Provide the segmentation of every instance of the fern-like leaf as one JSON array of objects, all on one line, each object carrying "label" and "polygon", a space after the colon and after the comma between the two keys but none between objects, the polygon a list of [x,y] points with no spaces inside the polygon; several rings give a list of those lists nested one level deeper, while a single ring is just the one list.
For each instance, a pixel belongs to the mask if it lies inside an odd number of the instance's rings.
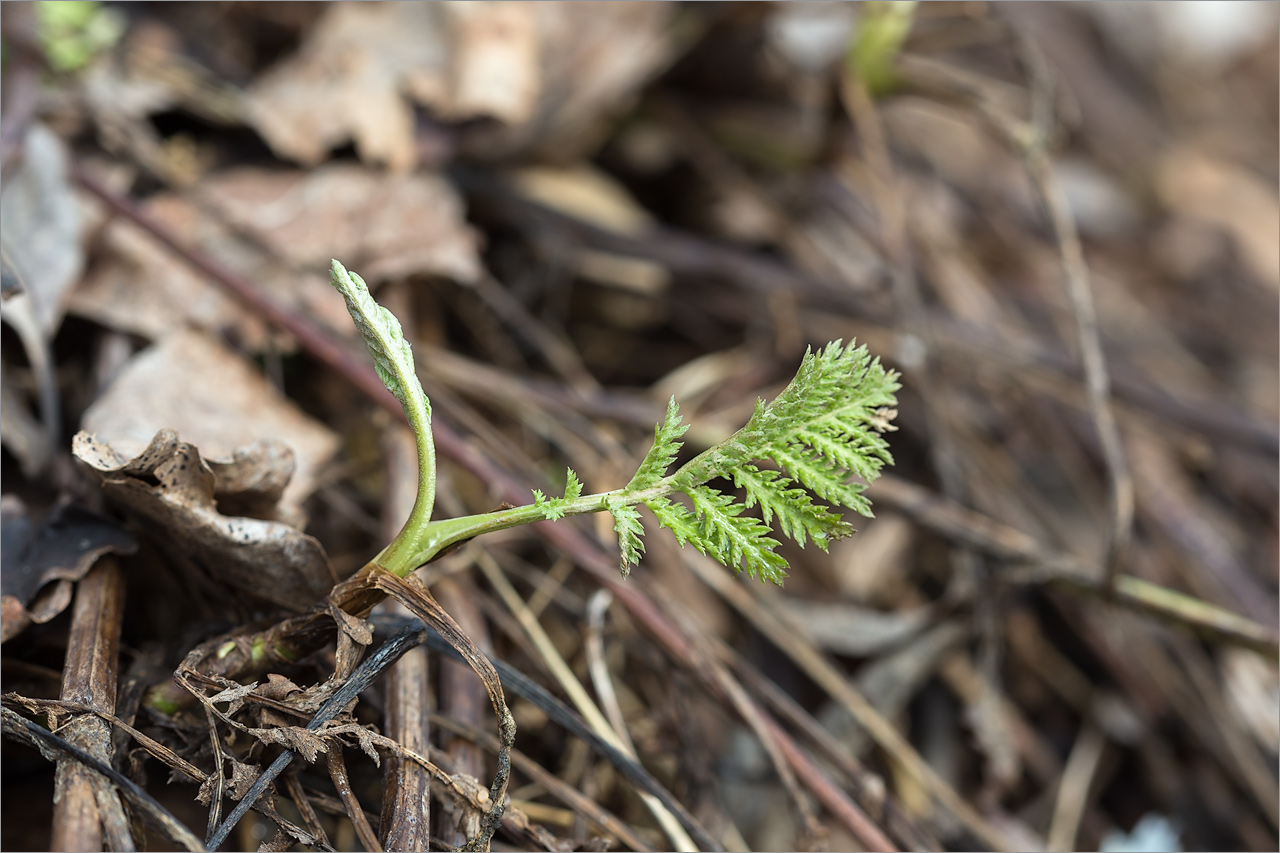
[{"label": "fern-like leaf", "polygon": [[544,493],[534,488],[533,493],[535,500],[534,505],[541,513],[544,519],[550,521],[555,521],[564,517],[563,509],[560,505],[561,501],[554,499],[548,499]]},{"label": "fern-like leaf", "polygon": [[682,425],[677,403],[674,396],[670,398],[664,422],[655,428],[655,438],[652,446],[641,463],[636,473],[626,487],[626,491],[638,491],[650,488],[655,485],[665,476],[668,469],[675,459],[682,445],[678,439],[688,430],[687,425]]},{"label": "fern-like leaf", "polygon": [[580,497],[583,486],[573,469],[569,468],[566,475],[566,486],[564,498],[549,499],[538,489],[533,490],[535,501],[534,505],[547,521],[555,521],[564,517],[569,504]]},{"label": "fern-like leaf", "polygon": [[[663,524],[671,528],[683,545],[686,541],[736,570],[741,561],[753,575],[776,580],[785,575],[786,562],[774,552],[777,541],[764,535],[775,518],[782,533],[803,546],[808,539],[825,549],[830,540],[849,534],[853,528],[829,508],[814,502],[810,493],[831,504],[870,516],[870,504],[862,493],[892,459],[882,432],[889,427],[898,386],[896,375],[886,370],[861,347],[845,346],[838,340],[815,353],[807,351],[795,378],[772,402],[759,401],[746,425],[728,439],[698,455],[669,478],[671,487],[692,497],[698,524],[690,524],[682,505],[653,506]],[[744,503],[704,487],[716,477],[728,477],[746,493]],[[742,515],[743,510],[759,505],[762,521]],[[768,459],[784,470],[762,469],[754,462]]]},{"label": "fern-like leaf", "polygon": [[692,540],[697,541],[699,527],[697,518],[682,504],[663,497],[649,500],[645,502],[658,519],[661,524],[672,532],[676,538],[678,544],[683,547]]},{"label": "fern-like leaf", "polygon": [[746,492],[745,504],[748,509],[759,503],[763,521],[767,526],[777,516],[779,529],[803,548],[807,537],[825,551],[831,539],[841,538],[852,533],[852,527],[828,508],[813,502],[808,493],[791,479],[777,471],[759,468],[752,464],[746,464],[734,469],[732,475],[734,483]]},{"label": "fern-like leaf", "polygon": [[745,570],[750,577],[779,582],[786,576],[787,562],[774,551],[780,543],[770,535],[770,529],[758,518],[742,515],[745,506],[731,497],[704,485],[688,492],[699,520],[696,538],[691,536],[688,541],[702,552],[737,572]]},{"label": "fern-like leaf", "polygon": [[848,508],[868,517],[872,516],[869,502],[861,495],[867,484],[847,481],[848,477],[846,473],[831,466],[827,461],[801,446],[786,446],[770,449],[769,458],[784,468],[790,476],[801,483],[806,488],[828,503]]},{"label": "fern-like leaf", "polygon": [[564,498],[566,502],[575,500],[581,495],[583,486],[578,477],[573,469],[568,467],[566,477],[566,486]]},{"label": "fern-like leaf", "polygon": [[624,578],[628,576],[632,566],[637,565],[645,549],[642,540],[644,533],[640,515],[637,509],[623,500],[614,498],[607,501],[606,505],[615,520],[614,528],[618,538],[621,559],[620,564],[621,573]]}]

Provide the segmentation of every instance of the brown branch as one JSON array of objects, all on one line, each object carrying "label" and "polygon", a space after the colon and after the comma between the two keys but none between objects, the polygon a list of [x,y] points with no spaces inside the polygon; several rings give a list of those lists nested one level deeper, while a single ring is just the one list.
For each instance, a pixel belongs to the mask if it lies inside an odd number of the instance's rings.
[{"label": "brown branch", "polygon": [[[115,711],[119,638],[123,619],[125,583],[122,567],[116,558],[110,555],[101,559],[78,584],[63,675],[61,699],[86,705],[110,713]],[[59,761],[56,773],[51,850],[100,850],[106,841],[107,850],[136,850],[126,815],[116,792],[105,778],[72,761]],[[59,735],[109,765],[112,761],[112,743],[109,724],[97,717],[86,715],[77,717],[59,730]]]}]

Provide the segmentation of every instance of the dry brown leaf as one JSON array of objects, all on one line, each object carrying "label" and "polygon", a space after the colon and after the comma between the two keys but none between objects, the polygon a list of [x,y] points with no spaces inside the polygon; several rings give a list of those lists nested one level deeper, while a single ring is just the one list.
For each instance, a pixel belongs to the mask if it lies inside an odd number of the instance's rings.
[{"label": "dry brown leaf", "polygon": [[300,755],[309,763],[314,763],[319,755],[324,754],[328,748],[326,738],[322,735],[297,726],[279,726],[281,727],[250,729],[250,733],[264,743],[272,743],[294,751]]},{"label": "dry brown leaf", "polygon": [[372,627],[369,622],[346,612],[330,601],[329,612],[334,619],[339,629],[335,659],[335,678],[344,679],[350,675],[363,657],[364,651],[373,641]]},{"label": "dry brown leaf", "polygon": [[390,175],[348,163],[336,163],[308,172],[248,168],[231,170],[208,178],[201,187],[202,197],[236,226],[249,230],[297,268],[327,271],[330,258],[338,257],[353,267],[358,265],[362,276],[371,283],[414,274],[441,275],[463,282],[473,281],[480,274],[479,237],[466,223],[463,206],[452,186],[436,175],[421,173],[405,176]]},{"label": "dry brown leaf", "polygon": [[[474,280],[481,271],[478,236],[466,223],[461,202],[447,182],[428,173],[399,178],[349,164],[336,164],[311,172],[240,168],[209,176],[199,185],[200,205],[173,194],[154,195],[142,205],[147,216],[164,224],[177,240],[251,282],[278,304],[345,334],[352,334],[345,304],[326,279],[330,259],[337,257],[358,268],[371,283],[414,274],[439,275],[465,282]],[[115,219],[103,235],[108,254],[71,295],[69,311],[109,327],[157,340],[183,324],[228,334],[253,351],[265,349],[271,333],[263,320],[132,224]],[[239,232],[251,234],[255,241],[246,240]]]},{"label": "dry brown leaf", "polygon": [[418,103],[428,104],[442,96],[448,54],[443,3],[341,3],[329,5],[297,54],[262,76],[246,93],[245,108],[249,120],[278,154],[307,165],[318,165],[332,149],[353,140],[363,161],[385,165],[396,171],[408,171],[415,163],[412,108],[402,93],[408,91]]},{"label": "dry brown leaf", "polygon": [[245,697],[253,693],[259,685],[256,681],[245,685],[237,685],[226,688],[212,696],[208,700],[210,704],[228,702],[228,707],[225,712],[229,716],[235,714],[244,704]]},{"label": "dry brown leaf", "polygon": [[262,685],[255,691],[257,695],[283,702],[295,695],[303,692],[301,688],[291,680],[278,673],[269,673],[267,677],[267,683]]},{"label": "dry brown leaf", "polygon": [[572,3],[550,2],[535,4],[542,85],[536,111],[526,123],[499,129],[483,146],[488,154],[511,153],[529,147],[562,163],[579,159],[599,144],[599,125],[628,107],[646,82],[666,67],[675,55],[675,46],[668,29],[675,5],[661,2]]},{"label": "dry brown leaf", "polygon": [[[251,350],[266,349],[269,331],[264,320],[241,307],[238,302],[136,226],[118,218],[109,223],[102,240],[107,256],[91,270],[71,296],[67,311],[111,328],[155,340],[186,324],[212,331],[227,332]],[[188,201],[170,193],[153,196],[141,205],[143,212],[154,221],[162,222],[178,241],[215,259],[223,266],[250,279],[283,306],[337,322],[345,310],[340,296],[319,276],[296,276],[266,260],[262,251],[252,247]]]},{"label": "dry brown leaf", "polygon": [[370,622],[348,613],[330,602],[329,611],[342,632],[350,637],[353,641],[362,646],[367,646],[371,644],[373,639],[372,626]]},{"label": "dry brown leaf", "polygon": [[449,32],[450,60],[450,86],[445,102],[439,105],[441,114],[449,118],[462,119],[477,116],[490,116],[517,126],[532,117],[542,84],[539,62],[539,40],[536,28],[537,4],[482,1],[446,4]]},{"label": "dry brown leaf", "polygon": [[320,164],[334,148],[353,141],[362,160],[404,172],[417,162],[411,102],[430,108],[436,115],[451,121],[490,116],[504,125],[471,137],[477,150],[493,155],[536,146],[565,158],[574,158],[591,145],[595,135],[583,132],[592,122],[617,109],[674,55],[666,29],[671,12],[667,2],[602,4],[481,2],[468,4],[340,3],[330,6],[298,52],[268,73],[246,93],[246,110],[250,121],[278,154],[308,165]]},{"label": "dry brown leaf", "polygon": [[258,767],[241,762],[233,758],[228,757],[232,770],[229,786],[229,792],[233,800],[238,801],[244,797],[260,775]]},{"label": "dry brown leaf", "polygon": [[376,766],[381,766],[381,757],[376,747],[379,742],[372,732],[360,726],[354,732],[357,742],[361,750],[373,760]]},{"label": "dry brown leaf", "polygon": [[275,519],[302,527],[300,504],[314,489],[316,472],[335,451],[339,440],[331,430],[305,414],[265,379],[256,367],[214,339],[194,330],[180,330],[132,357],[109,388],[85,413],[81,426],[125,458],[140,453],[161,429],[173,429],[202,451],[216,477],[219,500],[230,500],[233,513]]},{"label": "dry brown leaf", "polygon": [[215,475],[194,445],[179,440],[174,430],[161,430],[142,453],[131,460],[83,431],[73,439],[73,453],[100,475],[106,496],[123,506],[176,562],[236,591],[299,611],[325,594],[337,580],[318,541],[283,523],[247,517],[227,517],[218,512]]}]

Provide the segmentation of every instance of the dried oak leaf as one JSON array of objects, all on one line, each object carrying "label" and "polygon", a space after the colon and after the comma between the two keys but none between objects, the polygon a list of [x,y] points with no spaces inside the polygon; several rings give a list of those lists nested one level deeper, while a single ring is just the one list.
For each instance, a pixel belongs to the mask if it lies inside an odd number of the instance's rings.
[{"label": "dried oak leaf", "polygon": [[[328,592],[337,579],[318,540],[278,521],[241,516],[226,516],[219,511],[220,495],[218,477],[194,446],[179,439],[176,431],[160,430],[142,453],[130,460],[86,432],[75,435],[72,452],[100,476],[104,493],[126,510],[170,557],[241,593],[294,610],[303,609]],[[256,479],[245,472],[249,460],[289,457],[288,449],[267,444],[245,454],[231,483],[272,481],[270,477]],[[241,492],[242,506],[254,502]]]},{"label": "dried oak leaf", "polygon": [[70,602],[73,582],[80,580],[98,558],[108,553],[131,554],[137,549],[134,537],[113,520],[73,504],[60,505],[38,526],[31,521],[20,499],[6,495],[0,503],[0,643],[20,634],[31,623],[45,623],[60,613]]}]

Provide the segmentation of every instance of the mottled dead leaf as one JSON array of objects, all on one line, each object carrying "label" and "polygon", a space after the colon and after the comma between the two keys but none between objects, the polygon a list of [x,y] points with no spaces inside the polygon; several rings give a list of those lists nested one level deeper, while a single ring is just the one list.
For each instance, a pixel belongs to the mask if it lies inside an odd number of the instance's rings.
[{"label": "mottled dead leaf", "polygon": [[676,46],[669,29],[674,5],[664,2],[569,3],[549,2],[533,4],[539,42],[541,89],[534,114],[523,123],[484,130],[468,137],[466,148],[473,155],[491,157],[509,156],[526,148],[560,163],[581,159],[598,145],[608,121],[629,107],[643,85],[666,67],[676,55]]},{"label": "mottled dead leaf", "polygon": [[172,428],[201,450],[216,478],[219,505],[225,514],[260,517],[303,526],[299,506],[314,488],[316,470],[336,451],[338,439],[330,429],[306,415],[264,378],[257,367],[209,336],[192,330],[179,330],[132,357],[109,388],[85,413],[81,427],[125,458],[140,453],[160,430]]},{"label": "mottled dead leaf", "polygon": [[325,738],[321,735],[298,726],[283,726],[272,728],[249,729],[250,733],[264,743],[276,744],[296,752],[309,763],[314,763],[319,755],[324,754],[328,748]]},{"label": "mottled dead leaf", "polygon": [[268,673],[268,682],[256,690],[257,695],[282,702],[288,700],[291,696],[301,693],[302,689],[291,680],[279,673]]},{"label": "mottled dead leaf", "polygon": [[237,591],[294,610],[301,610],[325,594],[337,580],[318,541],[283,523],[247,517],[227,517],[218,511],[215,474],[194,445],[181,441],[173,430],[161,430],[140,455],[131,459],[85,432],[78,433],[73,441],[73,453],[100,475],[105,495],[122,506],[177,564]]},{"label": "mottled dead leaf", "polygon": [[257,681],[244,685],[237,685],[226,688],[210,697],[208,701],[212,704],[227,702],[228,706],[225,712],[229,717],[239,711],[244,705],[245,697],[254,692],[258,685]]},{"label": "mottled dead leaf", "polygon": [[244,797],[260,775],[260,771],[258,767],[238,761],[233,758],[228,758],[232,768],[229,790],[232,799],[238,802]]},{"label": "mottled dead leaf", "polygon": [[[101,237],[105,258],[97,263],[71,295],[68,312],[94,321],[104,326],[155,340],[185,325],[225,334],[252,350],[266,349],[271,331],[263,319],[242,307],[240,303],[136,226],[119,218],[112,220]],[[190,202],[173,194],[160,194],[147,199],[140,207],[149,218],[162,223],[183,244],[216,259],[220,265],[253,281],[282,306],[336,322],[345,310],[341,299],[320,276],[295,276]]]}]

